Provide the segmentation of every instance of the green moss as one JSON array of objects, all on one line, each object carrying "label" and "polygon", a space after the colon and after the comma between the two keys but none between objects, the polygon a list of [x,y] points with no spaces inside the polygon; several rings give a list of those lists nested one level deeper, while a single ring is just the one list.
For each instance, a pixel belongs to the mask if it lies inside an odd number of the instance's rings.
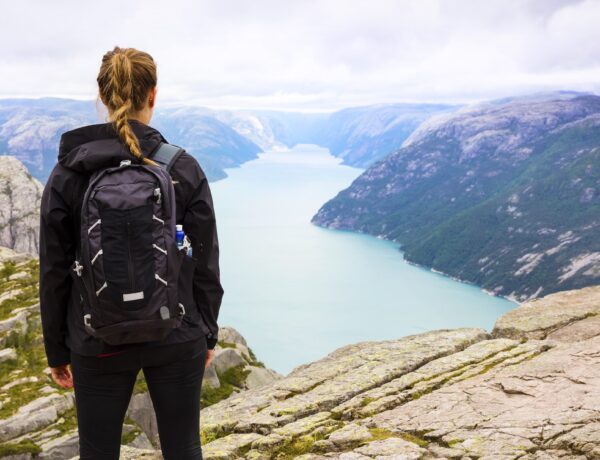
[{"label": "green moss", "polygon": [[330,418],[334,420],[338,420],[338,421],[342,419],[343,414],[342,412],[338,412],[334,411],[333,413],[332,411]]},{"label": "green moss", "polygon": [[[37,286],[24,287],[22,292],[17,295],[13,298],[8,299],[4,301],[0,304],[0,319],[3,319],[9,317],[14,309],[22,307],[26,307],[34,305],[38,302],[38,291]],[[20,286],[16,288],[21,289]]]},{"label": "green moss", "polygon": [[225,383],[221,383],[220,387],[216,388],[206,388],[203,386],[201,394],[201,403],[203,407],[207,407],[229,397],[234,391],[234,387],[231,385]]},{"label": "green moss", "polygon": [[206,426],[201,426],[200,436],[202,445],[206,444],[215,440],[231,434],[231,432],[226,429],[224,425],[211,425],[207,428]]},{"label": "green moss", "polygon": [[421,447],[426,447],[429,443],[428,441],[421,437],[415,434],[414,434],[403,432],[404,433],[400,433],[399,438],[400,437],[407,441],[414,443],[420,446]]},{"label": "green moss", "polygon": [[376,398],[370,397],[366,397],[361,401],[360,406],[360,407],[364,407],[366,406],[372,402],[376,400]]},{"label": "green moss", "polygon": [[33,442],[29,440],[25,440],[18,443],[0,443],[0,458],[11,455],[26,454],[26,453],[37,454],[41,453],[42,449],[38,445]]},{"label": "green moss", "polygon": [[235,390],[244,388],[244,384],[247,376],[251,371],[244,368],[247,367],[243,364],[231,368],[222,373],[217,373],[220,383],[220,387],[216,388],[203,387],[201,394],[201,402],[203,407],[209,406],[229,397]]},{"label": "green moss", "polygon": [[460,444],[465,440],[459,439],[455,439],[451,440],[446,443],[447,445],[447,447],[453,447],[456,445]]},{"label": "green moss", "polygon": [[411,433],[405,432],[397,433],[387,429],[378,427],[374,427],[369,429],[370,434],[371,433],[373,437],[368,440],[363,442],[362,444],[366,444],[377,440],[381,440],[386,439],[392,437],[399,437],[407,441],[418,445],[421,447],[425,447],[430,443],[422,437],[426,432]]},{"label": "green moss", "polygon": [[251,371],[246,369],[244,364],[240,364],[240,365],[230,368],[221,374],[218,374],[219,379],[221,382],[225,382],[239,388],[243,388],[247,376]]},{"label": "green moss", "polygon": [[317,434],[310,434],[297,437],[283,444],[272,456],[274,458],[278,460],[290,460],[295,458],[298,456],[312,452],[314,444],[316,441],[324,439],[325,435],[319,433]]},{"label": "green moss", "polygon": [[231,342],[219,341],[218,344],[221,348],[237,348],[236,344]]},{"label": "green moss", "polygon": [[259,361],[254,353],[251,348],[248,347],[249,357],[250,358],[249,361],[253,366],[262,367],[264,368],[265,366],[263,362]]},{"label": "green moss", "polygon": [[219,438],[218,433],[219,432],[201,430],[200,435],[201,441],[201,445],[204,445],[209,443]]},{"label": "green moss", "polygon": [[136,381],[134,387],[133,393],[136,394],[141,393],[148,392],[147,382],[146,381],[143,373],[141,372],[137,375]]},{"label": "green moss", "polygon": [[[3,363],[0,375],[0,386],[10,382],[15,378],[9,374],[15,370],[21,370],[25,371],[19,376],[38,376],[43,382],[46,378],[42,371],[47,367],[46,357],[41,332],[39,328],[29,327],[27,332],[23,335],[20,331],[14,330],[10,332],[6,339],[5,347],[11,347],[16,349],[17,355],[17,360],[12,362]],[[34,323],[40,314],[31,314],[29,318],[30,323]]]},{"label": "green moss", "polygon": [[4,397],[11,398],[0,410],[0,420],[9,417],[15,413],[19,407],[20,407],[39,397],[39,390],[43,385],[39,382],[35,383],[30,383],[18,385],[9,389]]},{"label": "green moss", "polygon": [[432,386],[425,388],[422,390],[417,390],[412,393],[411,392],[410,398],[411,400],[415,400],[420,398],[425,395],[432,392],[435,388]]},{"label": "green moss", "polygon": [[130,418],[126,416],[124,420],[124,425],[130,425],[134,427],[131,431],[126,433],[123,429],[121,436],[121,445],[127,445],[131,443],[138,435],[142,433],[142,431],[137,424],[137,423]]},{"label": "green moss", "polygon": [[16,267],[16,263],[12,261],[6,261],[0,271],[0,277],[4,278],[5,281],[9,281],[10,276],[17,272]]},{"label": "green moss", "polygon": [[58,424],[52,427],[59,430],[61,434],[64,434],[71,431],[76,430],[78,426],[76,414],[76,408],[72,407],[60,415],[64,422]]},{"label": "green moss", "polygon": [[398,434],[386,429],[378,427],[371,427],[373,428],[369,428],[369,431],[373,437],[366,442],[371,442],[377,440],[381,440],[386,439],[392,437],[398,437]]}]

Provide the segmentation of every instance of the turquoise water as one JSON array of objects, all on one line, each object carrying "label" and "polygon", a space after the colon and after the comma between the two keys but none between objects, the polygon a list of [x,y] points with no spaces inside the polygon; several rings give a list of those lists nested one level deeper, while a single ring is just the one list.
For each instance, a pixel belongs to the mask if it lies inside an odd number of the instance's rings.
[{"label": "turquoise water", "polygon": [[267,152],[237,168],[227,169],[228,178],[211,184],[219,235],[222,284],[225,291],[219,319],[219,325],[231,325],[242,333],[257,356],[265,365],[285,374],[297,365],[321,358],[338,347],[359,341],[390,339],[434,329],[464,327],[481,327],[491,330],[497,317],[515,306],[512,302],[488,295],[477,288],[408,264],[402,258],[397,244],[366,235],[320,228],[310,223],[310,219],[324,203],[350,184],[364,170],[341,165],[326,149],[311,145],[300,145],[288,152]]}]

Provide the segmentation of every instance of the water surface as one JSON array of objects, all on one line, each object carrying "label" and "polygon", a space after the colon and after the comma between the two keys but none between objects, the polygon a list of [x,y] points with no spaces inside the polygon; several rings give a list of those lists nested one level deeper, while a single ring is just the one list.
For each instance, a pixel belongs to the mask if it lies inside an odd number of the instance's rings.
[{"label": "water surface", "polygon": [[363,170],[343,165],[324,148],[311,145],[300,145],[288,152],[267,152],[237,168],[227,169],[228,178],[211,184],[220,242],[222,283],[225,291],[219,319],[219,325],[231,325],[242,333],[257,356],[265,365],[285,374],[297,365],[318,359],[340,346],[360,341],[390,339],[434,329],[464,327],[492,328],[497,317],[515,306],[512,302],[486,294],[478,288],[409,264],[403,260],[397,244],[367,235],[320,228],[310,223],[310,219],[324,203],[350,184]]}]

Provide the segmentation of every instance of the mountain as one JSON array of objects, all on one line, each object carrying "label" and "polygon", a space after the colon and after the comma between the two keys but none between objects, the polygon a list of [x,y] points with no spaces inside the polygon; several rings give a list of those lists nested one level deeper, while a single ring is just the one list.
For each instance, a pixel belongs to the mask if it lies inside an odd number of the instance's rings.
[{"label": "mountain", "polygon": [[327,130],[327,124],[330,114],[321,112],[302,113],[281,111],[255,110],[245,110],[235,112],[235,116],[251,116],[259,122],[271,135],[274,140],[274,147],[278,148],[281,146],[291,148],[298,144],[306,144],[308,143],[321,145],[323,132]]},{"label": "mountain", "polygon": [[402,147],[370,167],[347,188],[321,207],[311,221],[320,226],[364,232],[399,242],[407,260],[476,284],[496,294],[522,300],[561,290],[582,287],[600,282],[600,97],[592,95],[562,94],[555,98],[513,99],[467,107],[454,113],[435,116],[425,122],[407,139]]},{"label": "mountain", "polygon": [[[303,113],[261,110],[216,110],[195,106],[157,106],[152,123],[169,141],[186,148],[201,164],[211,182],[226,177],[225,168],[235,167],[249,160],[257,158],[257,152],[289,148],[300,143],[313,143],[329,148],[334,156],[342,158],[344,164],[360,167],[365,167],[384,156],[402,143],[420,123],[434,114],[454,110],[454,106],[427,104],[381,104],[372,106],[351,108],[331,113]],[[12,155],[20,159],[35,177],[44,183],[55,163],[60,136],[63,132],[83,125],[103,122],[103,106],[97,102],[48,97],[37,99],[0,99],[0,154]]]},{"label": "mountain", "polygon": [[433,115],[454,110],[456,106],[437,104],[380,104],[371,106],[350,108],[332,113],[322,128],[322,132],[317,143],[330,149],[333,155],[342,158],[344,164],[364,168],[397,149],[421,123]]},{"label": "mountain", "polygon": [[2,156],[0,160],[2,165],[0,169],[0,246],[7,247],[23,253],[37,254],[39,250],[39,211],[43,186],[39,181],[31,176],[23,163],[13,156]]},{"label": "mountain", "polygon": [[253,140],[264,149],[291,147],[300,143],[310,143],[329,148],[331,154],[340,158],[344,164],[362,168],[366,167],[394,150],[424,121],[435,114],[456,110],[457,106],[438,104],[380,104],[368,106],[349,108],[330,113],[300,113],[276,111],[237,111],[231,112],[221,111],[215,116],[228,124],[241,134]]},{"label": "mountain", "polygon": [[257,153],[262,150],[258,145],[240,134],[231,127],[217,119],[213,110],[193,106],[167,109],[157,108],[152,123],[167,139],[184,148],[195,157],[206,170],[211,180],[215,180],[227,177],[223,169],[238,166],[246,161],[257,158]]},{"label": "mountain", "polygon": [[[63,132],[83,125],[103,122],[100,115],[101,104],[97,109],[94,101],[81,101],[58,98],[41,98],[39,99],[0,99],[0,154],[15,156],[25,164],[33,176],[44,182],[55,164],[58,152],[58,143]],[[256,144],[237,133],[234,129],[218,120],[206,109],[183,111],[165,109],[157,111],[151,125],[162,131],[168,141],[187,148],[199,161],[211,181],[226,177],[223,168],[234,167],[252,158],[261,150]]]},{"label": "mountain", "polygon": [[95,113],[93,102],[54,98],[43,98],[39,99],[0,99],[0,154],[14,156],[24,163],[33,176],[43,181],[47,178],[57,159],[60,137],[63,132],[79,126],[98,122]]}]

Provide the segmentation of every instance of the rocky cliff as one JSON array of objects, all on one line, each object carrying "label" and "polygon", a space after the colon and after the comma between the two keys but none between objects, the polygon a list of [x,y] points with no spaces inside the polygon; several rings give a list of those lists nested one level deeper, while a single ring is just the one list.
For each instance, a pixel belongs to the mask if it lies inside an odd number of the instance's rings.
[{"label": "rocky cliff", "polygon": [[600,286],[558,293],[520,306],[500,318],[491,332],[479,329],[439,330],[392,340],[357,343],[340,348],[318,361],[297,367],[287,376],[266,386],[235,395],[202,411],[204,458],[208,460],[297,458],[305,460],[438,459],[513,459],[542,460],[559,458],[580,459],[600,458],[600,315]]},{"label": "rocky cliff", "polygon": [[39,210],[43,186],[39,181],[31,176],[24,165],[17,158],[10,156],[0,156],[0,246],[8,247],[20,252],[37,254],[39,249]]},{"label": "rocky cliff", "polygon": [[[0,246],[0,460],[23,460],[38,459],[65,460],[78,454],[78,443],[73,392],[61,389],[52,382],[46,362],[41,332],[38,293],[39,266],[37,260]],[[281,377],[278,373],[267,368],[257,359],[243,337],[234,329],[223,326],[220,332],[220,340],[215,349],[215,357],[205,372],[202,393],[202,404],[204,408],[245,390],[259,387]],[[122,437],[124,459],[157,458],[156,453],[159,443],[156,419],[144,379],[140,373],[128,411]]]},{"label": "rocky cliff", "polygon": [[311,220],[317,225],[372,234],[399,242],[407,260],[476,284],[494,293],[522,301],[556,291],[585,287],[600,283],[600,165],[600,96],[566,94],[537,98],[503,100],[470,107],[425,121],[411,136],[401,148],[370,167],[346,189],[324,205]]}]

